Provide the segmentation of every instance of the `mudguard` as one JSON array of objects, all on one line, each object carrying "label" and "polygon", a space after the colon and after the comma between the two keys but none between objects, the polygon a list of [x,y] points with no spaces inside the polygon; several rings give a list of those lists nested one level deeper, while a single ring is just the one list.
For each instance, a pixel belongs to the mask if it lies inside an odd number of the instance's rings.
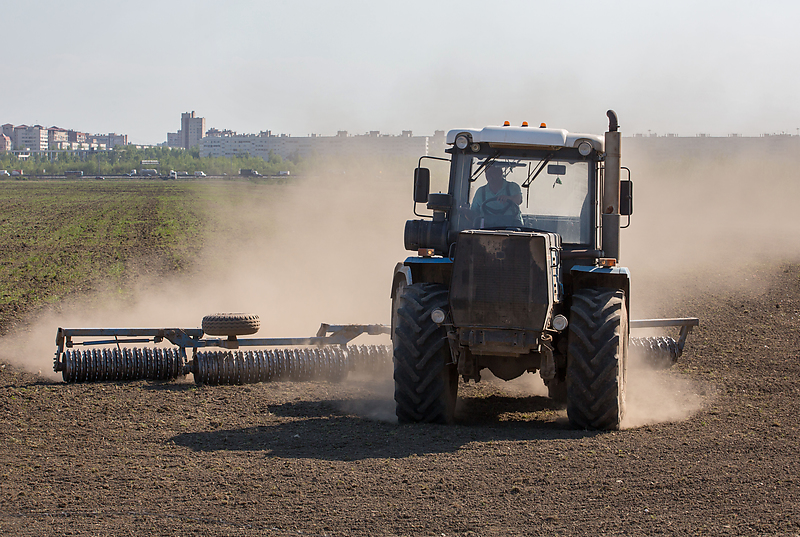
[{"label": "mudguard", "polygon": [[581,265],[575,265],[569,270],[572,278],[573,293],[577,290],[583,288],[598,288],[602,287],[620,289],[625,292],[626,306],[630,309],[630,270],[626,267],[615,266],[613,267],[600,267],[593,265],[589,266]]}]

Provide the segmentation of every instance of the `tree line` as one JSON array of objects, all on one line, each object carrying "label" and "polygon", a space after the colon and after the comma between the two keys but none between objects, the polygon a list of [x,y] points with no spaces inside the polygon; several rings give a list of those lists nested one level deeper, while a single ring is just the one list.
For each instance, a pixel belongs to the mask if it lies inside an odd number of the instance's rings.
[{"label": "tree line", "polygon": [[[240,169],[252,169],[263,175],[277,175],[281,172],[288,171],[293,175],[300,173],[307,167],[307,163],[297,156],[284,159],[273,152],[268,159],[246,155],[231,157],[201,158],[197,148],[191,149],[159,147],[140,148],[133,146],[119,146],[107,151],[89,151],[78,154],[70,152],[55,153],[53,157],[46,153],[33,153],[26,159],[21,159],[11,153],[0,153],[0,169],[9,170],[22,170],[26,176],[38,176],[61,175],[68,171],[81,171],[86,176],[123,175],[142,168],[141,161],[146,160],[157,160],[159,164],[159,171],[166,176],[170,171],[185,172],[192,176],[196,171],[202,171],[208,175],[238,175]],[[143,166],[150,169],[155,166]]]}]

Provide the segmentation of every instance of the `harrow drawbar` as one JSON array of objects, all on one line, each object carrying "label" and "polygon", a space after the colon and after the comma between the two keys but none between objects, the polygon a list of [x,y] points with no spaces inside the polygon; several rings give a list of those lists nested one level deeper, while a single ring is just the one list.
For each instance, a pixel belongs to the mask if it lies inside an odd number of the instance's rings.
[{"label": "harrow drawbar", "polygon": [[[68,383],[104,381],[171,380],[191,373],[198,384],[227,385],[279,381],[342,380],[352,371],[376,371],[391,362],[391,348],[384,345],[348,345],[354,338],[362,334],[375,335],[389,333],[386,325],[336,325],[322,324],[316,336],[308,338],[270,338],[238,339],[236,332],[242,324],[227,325],[227,319],[214,316],[213,323],[203,323],[228,338],[207,338],[203,329],[112,329],[58,329],[54,370],[62,373],[63,380]],[[173,347],[132,348],[125,346],[131,343],[162,343],[168,341]],[[251,326],[244,328],[251,333],[259,328],[257,317],[247,316]],[[94,346],[110,344],[115,347],[98,348]],[[77,349],[84,346],[93,348]]]}]

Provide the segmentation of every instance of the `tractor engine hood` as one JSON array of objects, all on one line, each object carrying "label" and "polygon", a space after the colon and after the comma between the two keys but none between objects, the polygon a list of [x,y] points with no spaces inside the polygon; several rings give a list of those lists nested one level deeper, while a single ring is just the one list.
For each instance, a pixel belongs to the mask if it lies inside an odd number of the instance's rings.
[{"label": "tractor engine hood", "polygon": [[547,327],[552,311],[552,305],[560,301],[560,284],[559,264],[560,238],[556,233],[482,230],[467,230],[460,233],[457,242],[450,293],[450,304],[453,323],[461,329],[470,330],[515,330],[538,334]]}]

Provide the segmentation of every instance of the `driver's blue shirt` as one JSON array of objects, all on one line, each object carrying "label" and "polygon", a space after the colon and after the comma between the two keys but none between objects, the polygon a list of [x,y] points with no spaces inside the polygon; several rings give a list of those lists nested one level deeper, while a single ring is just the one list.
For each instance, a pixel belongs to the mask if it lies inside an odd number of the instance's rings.
[{"label": "driver's blue shirt", "polygon": [[493,193],[489,187],[488,183],[478,188],[470,206],[471,210],[477,215],[476,225],[483,227],[522,226],[522,220],[519,206],[513,201],[498,202],[497,197],[504,195],[513,198],[521,193],[521,188],[517,183],[503,179],[504,183],[497,193]]}]

